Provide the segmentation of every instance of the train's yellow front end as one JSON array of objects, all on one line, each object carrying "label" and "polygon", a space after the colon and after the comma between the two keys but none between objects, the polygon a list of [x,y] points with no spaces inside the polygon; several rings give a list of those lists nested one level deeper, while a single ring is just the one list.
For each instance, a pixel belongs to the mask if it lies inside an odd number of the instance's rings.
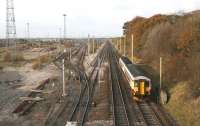
[{"label": "train's yellow front end", "polygon": [[140,95],[144,96],[145,94],[145,82],[143,81],[141,81],[139,87],[139,91]]},{"label": "train's yellow front end", "polygon": [[132,94],[135,96],[143,96],[150,95],[151,88],[149,83],[147,81],[141,80],[139,81],[131,81],[130,84],[132,90]]}]

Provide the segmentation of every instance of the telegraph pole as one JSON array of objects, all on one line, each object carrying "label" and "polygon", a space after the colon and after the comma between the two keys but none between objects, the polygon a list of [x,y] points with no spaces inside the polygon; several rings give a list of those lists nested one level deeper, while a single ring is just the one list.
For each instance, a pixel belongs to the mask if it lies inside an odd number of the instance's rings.
[{"label": "telegraph pole", "polygon": [[134,38],[132,37],[134,37],[132,33],[131,37],[132,43],[132,48],[131,52],[132,56],[132,61],[135,61],[133,60],[133,56],[134,48],[133,50],[134,44],[133,46],[134,42],[133,44]]}]

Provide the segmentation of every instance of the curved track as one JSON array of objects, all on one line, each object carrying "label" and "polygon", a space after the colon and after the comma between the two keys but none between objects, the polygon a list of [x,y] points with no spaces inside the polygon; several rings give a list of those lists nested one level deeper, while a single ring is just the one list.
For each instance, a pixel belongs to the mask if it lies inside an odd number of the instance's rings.
[{"label": "curved track", "polygon": [[[85,85],[82,90],[79,96],[79,98],[73,109],[70,116],[69,121],[74,121],[78,122],[79,123],[77,124],[82,126],[84,124],[89,107],[90,105],[91,107],[92,100],[95,84],[95,82],[97,78],[98,74],[98,70],[102,63],[105,59],[105,54],[104,49],[105,51],[104,47],[96,57],[93,66],[94,67],[93,69],[90,73],[89,80],[88,80],[86,75],[84,74]],[[98,61],[99,60],[101,61]]]}]

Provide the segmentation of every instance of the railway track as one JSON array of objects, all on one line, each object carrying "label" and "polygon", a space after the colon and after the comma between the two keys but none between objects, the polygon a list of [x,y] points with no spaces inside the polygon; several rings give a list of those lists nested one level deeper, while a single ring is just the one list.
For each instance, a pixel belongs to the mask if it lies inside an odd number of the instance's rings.
[{"label": "railway track", "polygon": [[115,62],[115,57],[111,51],[110,56],[110,68],[109,68],[111,73],[110,77],[111,79],[111,83],[112,99],[113,113],[113,117],[114,125],[117,126],[129,126],[130,124],[126,108],[124,100],[122,93],[122,92],[119,82],[117,74],[117,70]]},{"label": "railway track", "polygon": [[[85,46],[84,46],[79,49],[79,52],[76,53],[76,57],[75,58],[80,60],[76,60],[73,66],[72,66],[78,74],[79,78],[79,83],[82,85],[80,91],[81,89],[79,96],[77,96],[77,91],[74,91],[72,94],[72,95],[64,97],[65,98],[58,98],[58,100],[52,108],[52,111],[50,111],[45,122],[45,125],[49,126],[60,125],[65,125],[67,117],[69,117],[70,118],[68,120],[72,120],[76,117],[74,116],[70,116],[68,115],[70,114],[65,112],[67,112],[69,108],[75,112],[70,112],[72,113],[76,113],[74,106],[78,106],[85,104],[86,103],[81,102],[82,96],[86,99],[83,94],[88,91],[84,91],[87,90],[88,82],[86,74],[81,70],[83,69],[82,65],[85,55],[86,50]],[[63,58],[62,57],[66,55],[64,54],[59,57],[58,57],[56,61],[58,66],[60,66],[58,60]],[[60,104],[60,100],[62,101]],[[71,63],[70,63],[71,65],[73,64]],[[62,119],[65,118],[64,120]],[[75,107],[77,108],[79,107]]]},{"label": "railway track", "polygon": [[[125,104],[127,111],[128,109],[127,116],[127,117],[131,119],[129,125],[138,126],[178,126],[176,122],[169,114],[164,111],[162,107],[156,104],[151,100],[143,100],[138,102],[132,99],[132,96],[130,92],[130,88],[126,86],[129,84],[128,83],[123,74],[119,74],[122,73],[121,69],[119,68],[118,61],[119,58],[115,49],[112,53],[114,55],[111,57],[115,57],[115,61],[112,62],[116,62],[115,66],[116,66],[115,70],[119,69],[118,70],[117,72],[113,71],[116,73],[118,73],[118,77],[120,80],[121,81],[122,97],[124,97]],[[112,65],[111,63],[111,67],[115,65],[114,64]],[[114,121],[116,122],[115,118]],[[115,125],[117,125],[116,123]]]},{"label": "railway track", "polygon": [[[77,122],[78,125],[82,126],[84,123],[86,119],[87,113],[91,104],[94,90],[95,84],[96,78],[97,80],[98,73],[98,69],[103,61],[104,61],[104,56],[105,58],[103,51],[101,51],[101,52],[98,56],[97,54],[97,58],[95,58],[94,68],[93,69],[90,73],[89,79],[90,79],[88,83],[87,76],[85,75],[84,77],[86,81],[84,82],[86,83],[80,94],[79,99],[75,105],[72,112],[71,113],[69,120],[71,122]],[[98,60],[98,59],[100,59],[100,65]]]},{"label": "railway track", "polygon": [[69,118],[70,123],[71,122],[75,121],[79,123],[78,124],[82,125],[82,124],[84,120],[85,113],[87,109],[87,107],[89,103],[89,92],[90,94],[88,79],[87,81],[87,77],[84,73],[83,77],[85,85],[84,86],[81,90],[81,92],[79,96],[79,98],[73,109]]},{"label": "railway track", "polygon": [[[85,73],[81,71],[81,67],[83,60],[83,56],[84,58],[85,54],[81,53],[78,53],[78,59],[82,59],[80,61],[80,63],[78,63],[78,67],[80,74],[81,85],[83,85],[80,93],[77,100],[77,98],[74,98],[73,103],[71,103],[70,107],[68,106],[72,111],[70,112],[66,110],[65,109],[66,105],[64,107],[64,105],[59,108],[59,114],[55,114],[57,115],[55,117],[50,119],[51,121],[49,122],[52,122],[47,124],[54,126],[52,125],[56,124],[59,124],[59,121],[58,123],[60,117],[64,117],[67,115],[69,115],[69,116],[67,116],[67,121],[65,119],[64,122],[76,122],[79,124],[77,125],[83,125],[85,121],[85,117],[87,113],[89,107],[89,103],[91,100],[91,95],[93,84],[90,83]],[[89,78],[92,78],[92,76],[97,76],[98,72],[97,73],[98,61],[96,57],[95,61],[94,68],[91,72]],[[79,52],[85,52],[85,49],[82,50],[84,51],[79,50],[81,51]],[[102,50],[101,53],[97,55],[100,56],[102,55]],[[65,104],[68,102],[63,103]],[[70,113],[71,113],[70,116],[69,114]],[[66,124],[61,124],[64,125]]]},{"label": "railway track", "polygon": [[94,64],[96,67],[96,69],[92,72],[90,80],[90,100],[88,106],[88,111],[87,111],[85,120],[87,121],[89,120],[88,113],[90,112],[91,108],[94,98],[94,94],[96,85],[98,84],[97,79],[99,75],[99,71],[103,63],[106,61],[107,57],[107,50],[105,46],[100,52],[95,59],[95,63]]},{"label": "railway track", "polygon": [[113,49],[112,52],[114,58],[113,62],[115,62],[117,76],[119,80],[119,84],[121,88],[122,95],[124,99],[125,105],[127,112],[127,116],[129,120],[129,125],[132,126],[147,126],[146,122],[143,116],[143,114],[139,108],[140,107],[136,104],[135,103],[134,105],[135,101],[133,101],[133,96],[132,98],[130,87],[127,88],[127,86],[129,86],[127,81],[124,80],[126,80],[124,75],[123,75],[120,67],[119,66],[118,61],[119,57],[116,50]]},{"label": "railway track", "polygon": [[142,101],[137,103],[139,107],[139,108],[141,111],[146,122],[148,126],[162,126],[162,124],[161,123],[152,109],[146,101]]}]

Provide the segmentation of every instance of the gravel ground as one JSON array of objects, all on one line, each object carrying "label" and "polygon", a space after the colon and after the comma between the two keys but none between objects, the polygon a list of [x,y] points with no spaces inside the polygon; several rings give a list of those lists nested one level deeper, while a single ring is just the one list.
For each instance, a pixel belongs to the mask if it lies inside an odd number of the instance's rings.
[{"label": "gravel ground", "polygon": [[110,113],[109,107],[110,109],[109,104],[109,93],[108,76],[108,70],[104,64],[102,68],[101,66],[100,72],[101,70],[100,78],[98,77],[99,80],[97,81],[100,81],[100,85],[99,82],[97,83],[95,88],[93,100],[96,104],[96,106],[92,108],[89,112],[88,120],[90,121],[101,120],[110,120],[109,111]]},{"label": "gravel ground", "polygon": [[93,121],[85,123],[85,126],[113,126],[113,124],[114,126],[113,121],[97,120],[95,121]]}]

